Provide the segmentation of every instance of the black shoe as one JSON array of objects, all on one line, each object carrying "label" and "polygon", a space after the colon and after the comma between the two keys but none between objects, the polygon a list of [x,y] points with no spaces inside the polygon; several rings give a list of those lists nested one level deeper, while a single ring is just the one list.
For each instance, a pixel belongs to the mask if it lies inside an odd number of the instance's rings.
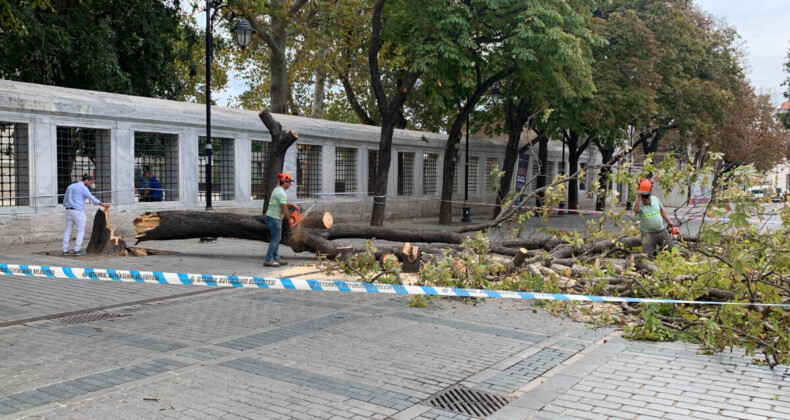
[{"label": "black shoe", "polygon": [[81,250],[79,251],[75,251],[74,256],[83,256],[87,254],[85,250]]},{"label": "black shoe", "polygon": [[280,260],[276,262],[280,265],[278,266],[284,266],[288,264],[288,262]]},{"label": "black shoe", "polygon": [[62,256],[70,256],[70,253],[67,251],[63,252],[62,251]]},{"label": "black shoe", "polygon": [[276,261],[265,261],[263,264],[264,266],[269,267],[278,267],[283,264]]}]

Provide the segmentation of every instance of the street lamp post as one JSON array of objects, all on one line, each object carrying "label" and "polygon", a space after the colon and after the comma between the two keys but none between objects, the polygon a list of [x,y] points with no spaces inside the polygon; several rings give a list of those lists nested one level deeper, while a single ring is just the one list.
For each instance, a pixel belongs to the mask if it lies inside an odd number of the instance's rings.
[{"label": "street lamp post", "polygon": [[470,119],[468,114],[467,116],[466,123],[466,140],[465,163],[465,181],[464,204],[462,208],[462,217],[461,222],[466,223],[471,223],[470,209],[468,199],[469,201],[469,136],[470,130],[469,123]]},{"label": "street lamp post", "polygon": [[[210,211],[212,208],[211,200],[212,196],[212,190],[211,167],[213,151],[211,141],[211,64],[213,57],[213,30],[214,20],[220,10],[226,9],[230,19],[239,18],[232,30],[236,42],[243,50],[248,46],[252,38],[252,35],[256,32],[244,17],[238,14],[230,7],[222,4],[220,0],[206,0],[206,74],[206,86],[205,90],[206,100],[206,142],[205,151],[207,156],[206,171],[206,210]],[[217,238],[209,237],[200,238],[200,242],[215,242]]]},{"label": "street lamp post", "polygon": [[207,142],[205,146],[205,151],[207,159],[205,168],[206,196],[206,210],[211,210],[212,208],[211,199],[212,201],[212,165],[213,147],[211,143]]}]

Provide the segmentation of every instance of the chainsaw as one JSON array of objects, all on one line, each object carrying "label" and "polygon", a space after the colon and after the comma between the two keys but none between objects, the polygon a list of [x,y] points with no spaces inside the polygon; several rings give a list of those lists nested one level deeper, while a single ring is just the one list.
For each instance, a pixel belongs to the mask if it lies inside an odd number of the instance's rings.
[{"label": "chainsaw", "polygon": [[297,226],[305,217],[310,210],[314,207],[316,203],[315,202],[309,206],[305,211],[301,205],[290,213],[291,226]]}]

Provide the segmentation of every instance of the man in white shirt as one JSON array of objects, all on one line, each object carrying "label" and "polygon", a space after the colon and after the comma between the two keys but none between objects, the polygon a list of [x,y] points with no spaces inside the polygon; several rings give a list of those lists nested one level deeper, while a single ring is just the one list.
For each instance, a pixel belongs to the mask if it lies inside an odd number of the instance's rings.
[{"label": "man in white shirt", "polygon": [[89,189],[92,185],[94,180],[91,176],[84,174],[81,181],[76,182],[67,187],[63,200],[63,204],[66,210],[65,216],[66,220],[66,226],[63,235],[62,246],[63,256],[68,256],[69,242],[72,229],[76,226],[77,231],[74,256],[85,255],[85,251],[81,249],[85,231],[86,217],[84,211],[85,199],[90,200],[93,204],[101,206],[106,209],[110,209],[110,204],[101,202],[90,193]]}]

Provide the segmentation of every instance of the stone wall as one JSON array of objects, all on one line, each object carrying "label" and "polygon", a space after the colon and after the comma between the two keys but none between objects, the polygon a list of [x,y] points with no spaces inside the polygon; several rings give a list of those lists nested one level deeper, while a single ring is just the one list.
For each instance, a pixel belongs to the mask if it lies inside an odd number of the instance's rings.
[{"label": "stone wall", "polygon": [[[132,220],[145,212],[163,210],[202,210],[206,203],[198,199],[199,177],[198,136],[205,136],[205,105],[38,85],[0,80],[0,123],[15,123],[24,128],[28,148],[26,184],[29,206],[0,205],[0,245],[58,241],[64,225],[64,209],[58,202],[58,128],[77,127],[101,130],[109,136],[110,157],[106,174],[112,211],[111,222],[119,234],[129,237],[134,235]],[[297,198],[297,148],[293,147],[287,152],[284,170],[295,176],[295,185],[288,192],[290,201],[306,204],[317,202],[317,207],[332,212],[338,222],[369,220],[373,199],[366,193],[373,188],[367,184],[368,150],[378,150],[380,128],[284,115],[275,115],[286,130],[294,130],[300,135],[297,144],[321,146],[320,191],[315,198]],[[393,155],[388,178],[387,218],[434,217],[438,215],[445,135],[397,129],[393,139]],[[212,106],[212,137],[233,139],[232,200],[212,200],[214,211],[260,214],[264,202],[252,199],[252,172],[251,149],[252,141],[270,141],[270,135],[254,111]],[[137,172],[134,147],[136,131],[169,134],[177,138],[177,198],[173,201],[150,203],[136,201],[134,179]],[[485,158],[495,158],[500,165],[503,159],[504,143],[498,140],[471,138],[470,156],[479,158],[478,171],[470,176],[477,179],[479,192],[469,194],[473,216],[481,217],[490,213],[494,195],[485,185]],[[335,147],[356,148],[356,195],[335,195]],[[398,156],[401,152],[414,154],[412,172],[414,191],[410,196],[398,196]],[[422,195],[423,157],[427,153],[438,155],[436,194]],[[559,143],[550,145],[549,159],[553,168],[562,157]],[[463,201],[463,164],[458,170],[459,188],[454,200]],[[88,230],[97,207],[87,204]],[[592,208],[594,200],[583,195],[581,208]],[[454,213],[460,218],[461,203],[453,204]],[[465,159],[463,146],[459,162]]]}]

